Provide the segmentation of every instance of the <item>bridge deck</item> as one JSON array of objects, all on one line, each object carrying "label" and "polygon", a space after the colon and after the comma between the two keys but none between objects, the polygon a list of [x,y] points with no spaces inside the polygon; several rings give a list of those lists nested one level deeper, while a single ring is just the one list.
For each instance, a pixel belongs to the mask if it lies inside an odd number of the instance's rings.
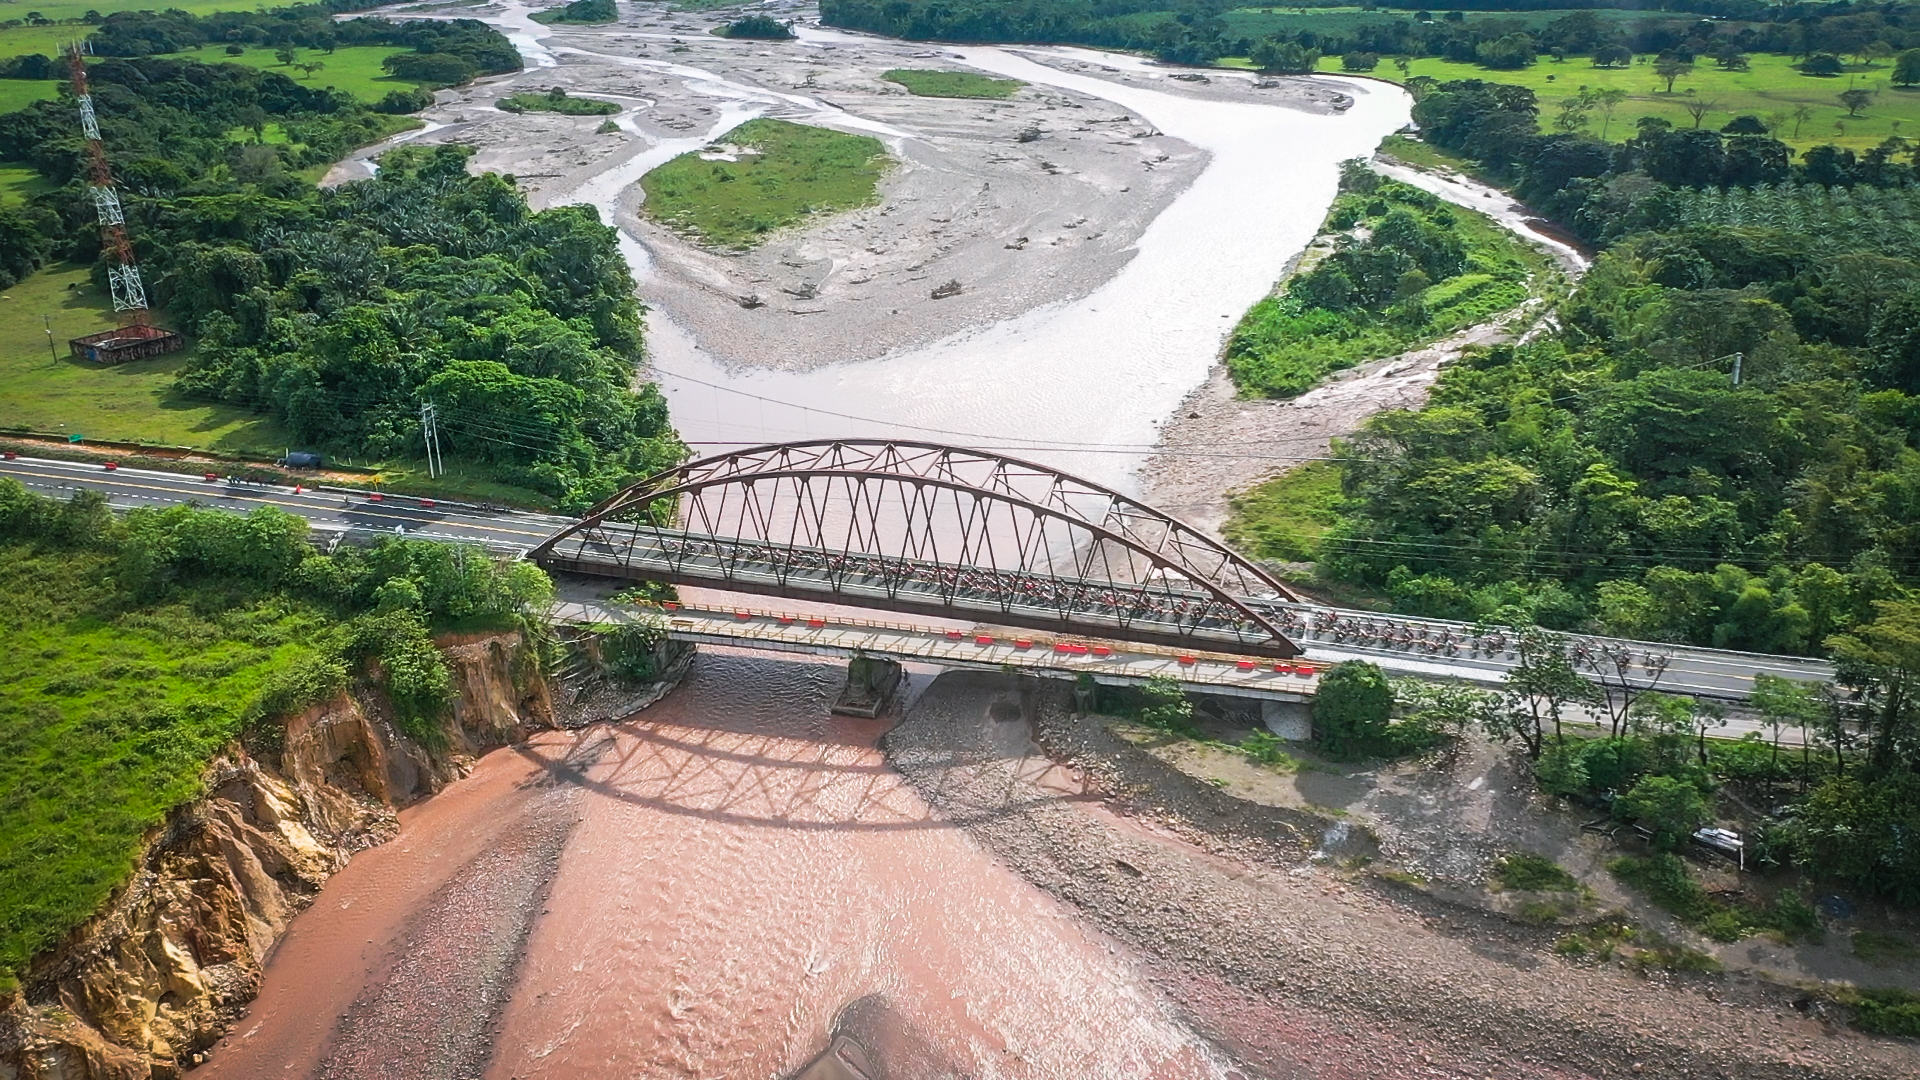
[{"label": "bridge deck", "polygon": [[[1009,667],[1073,676],[1084,672],[1107,684],[1137,682],[1156,676],[1171,677],[1193,688],[1249,697],[1300,702],[1314,694],[1323,665],[1292,661],[1263,661],[1221,653],[1188,651],[1084,637],[953,630],[929,626],[830,617],[778,610],[681,604],[667,611],[668,637],[686,641],[838,656],[862,654],[997,670]],[[637,620],[630,606],[565,600],[556,611],[562,620],[585,623],[623,623]]]}]

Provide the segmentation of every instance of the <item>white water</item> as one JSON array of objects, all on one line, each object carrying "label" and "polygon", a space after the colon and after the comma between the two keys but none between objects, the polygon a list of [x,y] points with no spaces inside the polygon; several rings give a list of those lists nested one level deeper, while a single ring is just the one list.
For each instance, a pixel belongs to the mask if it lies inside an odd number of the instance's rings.
[{"label": "white water", "polygon": [[[1084,299],[1054,304],[905,353],[808,372],[722,367],[706,356],[693,336],[657,307],[649,311],[649,350],[679,430],[697,450],[808,437],[891,435],[1003,447],[1126,490],[1157,438],[1157,426],[1207,374],[1235,320],[1269,290],[1286,265],[1312,238],[1335,192],[1338,161],[1371,153],[1381,138],[1407,123],[1411,103],[1405,93],[1384,83],[1325,79],[1357,100],[1343,115],[1317,115],[1277,106],[1200,100],[1066,72],[1033,62],[1024,52],[1142,70],[1139,60],[1081,50],[966,47],[942,50],[981,71],[1081,92],[1114,102],[1211,156],[1201,176],[1148,227],[1123,271]],[[610,224],[617,199],[648,170],[773,106],[804,110],[813,122],[901,139],[916,136],[806,97],[748,86],[687,66],[593,52],[594,57],[681,76],[690,90],[727,101],[720,122],[699,138],[666,140],[555,200],[593,204]],[[492,18],[536,66],[556,62],[539,40],[549,31],[517,7]],[[657,270],[643,243],[623,231],[621,241],[645,299]],[[802,41],[817,48],[871,43],[869,39],[803,28]]]}]

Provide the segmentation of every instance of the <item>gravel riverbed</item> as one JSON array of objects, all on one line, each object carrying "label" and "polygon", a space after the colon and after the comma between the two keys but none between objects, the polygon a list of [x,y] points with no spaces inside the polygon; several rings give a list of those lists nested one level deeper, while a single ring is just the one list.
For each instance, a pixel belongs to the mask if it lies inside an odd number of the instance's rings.
[{"label": "gravel riverbed", "polygon": [[1867,1037],[1826,1020],[1796,992],[1749,976],[1637,974],[1623,968],[1571,962],[1551,954],[1554,931],[1525,926],[1351,874],[1311,857],[1330,838],[1364,844],[1338,821],[1292,810],[1239,803],[1106,732],[1096,718],[1074,715],[1064,686],[967,672],[937,679],[885,742],[889,758],[933,807],[1030,882],[1073,906],[1087,921],[1135,952],[1151,979],[1251,1075],[1278,1077],[1575,1077],[1904,1078],[1920,1074],[1920,1054],[1910,1042]]}]

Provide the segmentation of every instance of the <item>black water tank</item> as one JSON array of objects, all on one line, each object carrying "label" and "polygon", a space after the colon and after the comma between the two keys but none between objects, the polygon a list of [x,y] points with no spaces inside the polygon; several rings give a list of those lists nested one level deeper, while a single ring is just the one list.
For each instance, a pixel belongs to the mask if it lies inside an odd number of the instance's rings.
[{"label": "black water tank", "polygon": [[321,455],[307,452],[290,452],[276,464],[290,468],[320,468],[323,463]]}]

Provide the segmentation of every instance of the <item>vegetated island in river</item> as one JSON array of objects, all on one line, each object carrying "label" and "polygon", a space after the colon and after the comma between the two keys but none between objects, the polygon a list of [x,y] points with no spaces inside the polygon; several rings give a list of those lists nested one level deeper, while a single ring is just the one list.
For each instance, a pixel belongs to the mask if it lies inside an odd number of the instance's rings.
[{"label": "vegetated island in river", "polygon": [[883,80],[900,85],[916,96],[951,98],[968,98],[998,100],[1010,97],[1027,84],[1019,80],[993,78],[970,72],[926,69],[891,69],[882,73]]},{"label": "vegetated island in river", "polygon": [[712,247],[742,249],[759,244],[774,230],[809,217],[871,205],[878,201],[877,185],[892,163],[878,139],[762,117],[742,124],[705,149],[682,154],[641,178],[647,216],[699,242]]},{"label": "vegetated island in river", "polygon": [[535,12],[531,16],[535,21],[551,25],[557,24],[578,25],[602,25],[617,21],[618,13],[614,0],[574,0],[562,7]]}]

